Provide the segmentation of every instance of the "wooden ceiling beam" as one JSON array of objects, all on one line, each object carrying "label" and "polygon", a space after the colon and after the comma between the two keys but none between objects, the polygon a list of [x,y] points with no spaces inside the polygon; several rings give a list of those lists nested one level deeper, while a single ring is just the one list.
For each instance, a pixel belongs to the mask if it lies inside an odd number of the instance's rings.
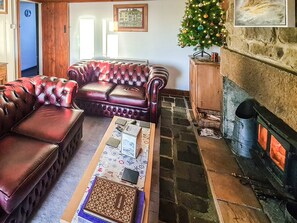
[{"label": "wooden ceiling beam", "polygon": [[[75,3],[91,2],[123,2],[128,0],[125,0],[36,0],[36,2],[44,3],[45,2],[60,2]],[[142,1],[140,0],[129,0],[130,1]]]}]

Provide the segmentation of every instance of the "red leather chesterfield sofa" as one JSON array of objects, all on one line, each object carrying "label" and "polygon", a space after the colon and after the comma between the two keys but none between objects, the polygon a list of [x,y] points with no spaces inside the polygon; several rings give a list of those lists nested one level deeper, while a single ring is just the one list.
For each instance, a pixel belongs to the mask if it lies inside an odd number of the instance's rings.
[{"label": "red leather chesterfield sofa", "polygon": [[52,77],[38,76],[31,79],[25,78],[10,82],[5,85],[0,86],[0,222],[25,222],[28,217],[57,176],[66,162],[75,150],[82,136],[82,125],[84,118],[84,114],[83,110],[77,109],[74,104],[72,99],[77,91],[77,83],[73,81],[69,81]]},{"label": "red leather chesterfield sofa", "polygon": [[69,79],[74,80],[78,83],[79,89],[75,99],[76,104],[88,114],[101,115],[111,117],[115,115],[157,123],[160,114],[161,104],[161,95],[160,91],[166,86],[169,74],[166,68],[159,66],[132,63],[120,61],[93,60],[89,61],[82,61],[72,65],[68,69],[68,75]]}]

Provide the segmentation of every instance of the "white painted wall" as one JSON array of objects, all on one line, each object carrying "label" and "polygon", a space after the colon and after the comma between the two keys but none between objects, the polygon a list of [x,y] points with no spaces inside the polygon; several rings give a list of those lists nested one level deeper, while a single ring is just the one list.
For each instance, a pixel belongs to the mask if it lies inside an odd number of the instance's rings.
[{"label": "white painted wall", "polygon": [[[139,4],[144,3],[148,4],[148,32],[118,32],[119,46],[118,53],[118,57],[123,58],[148,59],[151,64],[162,64],[169,70],[170,76],[167,88],[183,90],[189,90],[189,60],[188,55],[193,54],[193,47],[181,49],[177,44],[177,37],[182,18],[184,14],[186,0],[151,0],[153,1],[133,2],[125,2],[124,4]],[[113,17],[113,4],[122,4],[121,2],[103,2],[99,3],[70,3],[70,64],[79,61],[79,18],[95,18],[95,57],[102,57],[102,19],[112,21]],[[219,48],[216,48],[212,50],[218,52]]]},{"label": "white painted wall", "polygon": [[[154,64],[161,64],[167,67],[170,73],[169,83],[166,88],[185,90],[189,90],[189,60],[188,55],[193,54],[193,47],[183,49],[177,46],[177,36],[181,22],[185,9],[185,4],[186,0],[152,0],[150,1],[125,2],[124,4],[148,3],[148,14],[149,19],[148,26],[149,32],[121,32],[117,33],[119,38],[119,57],[133,58],[138,59],[147,59]],[[70,3],[70,64],[79,61],[79,17],[91,17],[95,18],[95,56],[102,56],[102,20],[105,19],[112,21],[113,17],[113,4],[122,4],[121,2],[100,2],[95,3]],[[8,5],[9,11],[6,15],[0,14],[0,62],[8,62],[8,81],[12,80],[16,78],[17,57],[16,40],[16,33],[14,28],[16,21],[15,8],[15,4],[16,0],[10,0]],[[216,46],[214,49],[210,49],[209,52],[214,51],[220,51]],[[40,53],[40,55],[40,61],[42,58]]]}]

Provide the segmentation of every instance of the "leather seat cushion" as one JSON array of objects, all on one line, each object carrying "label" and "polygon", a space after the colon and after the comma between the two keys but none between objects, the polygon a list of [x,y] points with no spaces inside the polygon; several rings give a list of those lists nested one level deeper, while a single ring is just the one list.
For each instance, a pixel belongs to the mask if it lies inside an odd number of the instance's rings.
[{"label": "leather seat cushion", "polygon": [[145,89],[144,87],[140,87],[125,85],[117,85],[114,89],[109,95],[109,102],[118,104],[134,106],[141,107],[147,107],[147,102],[145,94]]},{"label": "leather seat cushion", "polygon": [[95,82],[89,83],[80,88],[76,97],[76,98],[83,99],[96,100],[105,101],[108,99],[108,95],[112,90],[115,86],[115,84],[102,81],[98,81],[100,82]]},{"label": "leather seat cushion", "polygon": [[62,107],[58,107],[54,105],[43,105],[11,130],[14,132],[37,139],[41,140],[46,142],[59,144],[63,142],[68,134],[79,124],[76,123],[82,123],[83,119],[83,110],[77,109],[71,109]]},{"label": "leather seat cushion", "polygon": [[30,192],[42,177],[44,175],[57,159],[58,155],[58,146],[26,137],[17,135],[7,135],[0,140],[0,203],[3,210],[9,214],[16,208],[19,204]]}]

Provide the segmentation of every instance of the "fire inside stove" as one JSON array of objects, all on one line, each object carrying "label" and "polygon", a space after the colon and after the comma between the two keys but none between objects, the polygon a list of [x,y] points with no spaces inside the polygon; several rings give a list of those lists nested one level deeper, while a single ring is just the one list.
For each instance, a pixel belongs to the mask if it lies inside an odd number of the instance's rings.
[{"label": "fire inside stove", "polygon": [[266,151],[267,147],[268,133],[268,131],[263,125],[259,124],[258,127],[258,142],[260,145],[262,149]]},{"label": "fire inside stove", "polygon": [[258,143],[263,150],[266,151],[268,147],[269,149],[269,155],[272,161],[283,171],[285,170],[286,150],[282,144],[277,140],[275,136],[270,134],[267,129],[263,125],[259,123],[258,126]]},{"label": "fire inside stove", "polygon": [[[270,128],[268,126],[265,122],[265,121],[260,118],[258,118],[258,145],[261,149],[262,157],[267,157],[269,161],[270,159],[270,164],[269,166],[277,172],[280,174],[276,174],[280,176],[284,174],[286,168],[287,150],[289,151],[290,149],[290,145],[278,134]],[[282,178],[284,177],[279,177]]]},{"label": "fire inside stove", "polygon": [[286,151],[285,149],[279,141],[273,136],[271,136],[270,147],[270,156],[274,163],[283,171],[284,171],[285,167]]}]

